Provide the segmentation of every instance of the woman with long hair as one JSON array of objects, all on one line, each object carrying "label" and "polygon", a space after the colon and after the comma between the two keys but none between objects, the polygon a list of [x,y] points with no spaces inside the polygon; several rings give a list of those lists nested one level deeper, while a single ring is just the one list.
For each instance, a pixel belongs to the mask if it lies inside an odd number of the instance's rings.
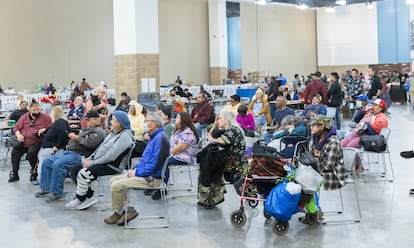
[{"label": "woman with long hair", "polygon": [[[175,122],[175,129],[172,134],[170,138],[170,154],[171,156],[168,161],[168,165],[194,164],[196,161],[197,147],[199,136],[197,131],[193,123],[190,115],[186,112],[182,112],[177,115]],[[153,200],[160,199],[161,195],[158,189],[152,196]],[[168,182],[169,172],[167,168],[166,177],[166,183]]]},{"label": "woman with long hair", "polygon": [[[109,108],[108,103],[105,97],[107,90],[104,86],[101,85],[95,88],[94,87],[93,93],[89,96],[88,97],[85,106],[85,110],[84,114],[88,113],[90,109],[91,110],[95,110],[98,111],[100,117],[101,123],[101,127],[105,129],[106,126],[105,123],[106,118],[109,116]],[[86,128],[86,121],[84,118],[81,122],[81,124],[82,128]]]},{"label": "woman with long hair", "polygon": [[[246,149],[246,143],[244,137],[244,132],[237,122],[233,112],[228,110],[222,110],[217,116],[213,126],[208,135],[209,145],[205,148],[197,155],[197,159],[200,164],[200,168],[198,204],[208,208],[218,204],[224,201],[224,192],[225,188],[222,182],[222,176],[224,171],[224,176],[228,181],[232,181],[233,176],[243,165],[243,159]],[[210,205],[205,205],[206,201]]]},{"label": "woman with long hair", "polygon": [[[63,110],[61,106],[52,106],[50,117],[53,124],[47,131],[41,145],[41,147],[38,153],[38,168],[42,169],[42,164],[44,160],[59,152],[63,151],[66,146],[69,139],[68,135],[70,131],[70,127],[69,126],[68,121]],[[31,182],[36,184],[36,181]],[[41,176],[41,169],[39,173]]]}]

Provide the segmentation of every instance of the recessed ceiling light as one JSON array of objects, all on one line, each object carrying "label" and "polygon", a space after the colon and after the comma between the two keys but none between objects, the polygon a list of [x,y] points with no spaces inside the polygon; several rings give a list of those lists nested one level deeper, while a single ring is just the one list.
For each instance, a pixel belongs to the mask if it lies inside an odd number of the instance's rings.
[{"label": "recessed ceiling light", "polygon": [[256,0],[256,4],[262,5],[266,5],[267,1],[266,3],[266,0]]},{"label": "recessed ceiling light", "polygon": [[366,5],[367,9],[373,9],[374,8],[374,4],[371,2],[366,2]]},{"label": "recessed ceiling light", "polygon": [[346,5],[346,0],[336,0],[335,4],[343,6],[344,5]]},{"label": "recessed ceiling light", "polygon": [[305,10],[309,8],[307,5],[302,3],[303,4],[299,4],[297,7],[298,9]]}]

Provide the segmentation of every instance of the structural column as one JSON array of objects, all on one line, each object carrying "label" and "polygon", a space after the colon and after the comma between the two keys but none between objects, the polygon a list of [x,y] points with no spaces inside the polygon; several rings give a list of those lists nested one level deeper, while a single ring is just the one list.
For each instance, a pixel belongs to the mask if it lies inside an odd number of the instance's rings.
[{"label": "structural column", "polygon": [[[118,99],[121,92],[126,92],[130,95],[132,99],[137,99],[137,95],[142,93],[141,82],[143,78],[148,79],[155,78],[155,87],[147,87],[155,89],[158,93],[160,84],[159,63],[159,40],[158,17],[158,0],[113,0],[114,22],[115,68],[115,79],[116,77],[115,87]],[[154,82],[154,80],[147,80],[150,82]]]},{"label": "structural column", "polygon": [[209,40],[210,62],[210,85],[221,85],[227,77],[228,73],[228,46],[227,28],[226,5],[226,0],[208,0],[209,12]]}]

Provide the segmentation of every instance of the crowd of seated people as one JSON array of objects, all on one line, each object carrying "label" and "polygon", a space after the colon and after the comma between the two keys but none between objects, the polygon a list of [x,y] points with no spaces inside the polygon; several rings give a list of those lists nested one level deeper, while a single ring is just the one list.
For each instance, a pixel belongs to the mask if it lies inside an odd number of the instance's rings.
[{"label": "crowd of seated people", "polygon": [[[74,106],[65,117],[60,107],[52,107],[51,117],[40,112],[40,104],[32,103],[27,113],[23,113],[28,102],[22,101],[20,108],[14,116],[22,114],[13,130],[19,141],[23,142],[22,148],[14,148],[12,152],[13,171],[8,182],[19,181],[18,173],[20,159],[26,152],[32,169],[31,181],[37,181],[36,163],[41,168],[40,191],[35,194],[36,197],[46,197],[48,203],[62,201],[66,199],[63,189],[65,178],[70,176],[76,185],[76,198],[64,205],[68,209],[86,209],[97,202],[90,184],[102,175],[114,175],[120,172],[113,167],[119,167],[127,151],[135,144],[133,157],[140,157],[139,162],[133,165],[128,173],[111,177],[110,182],[113,214],[103,220],[109,224],[122,224],[138,217],[138,212],[135,208],[128,209],[128,216],[124,216],[127,209],[125,191],[131,187],[143,187],[148,189],[145,193],[155,200],[161,198],[161,192],[152,190],[160,185],[162,165],[167,157],[171,155],[168,164],[194,164],[197,159],[200,164],[199,204],[203,205],[205,197],[214,190],[214,205],[224,202],[223,174],[230,181],[233,174],[242,170],[246,151],[246,135],[268,129],[259,138],[264,138],[266,143],[274,146],[282,152],[288,148],[291,157],[293,144],[282,142],[283,138],[289,136],[309,136],[311,150],[319,162],[319,166],[326,174],[328,170],[337,170],[335,181],[325,184],[326,189],[334,189],[342,187],[344,182],[341,159],[341,147],[356,147],[362,133],[355,131],[339,142],[336,129],[325,115],[327,111],[324,102],[331,102],[324,98],[325,89],[319,89],[321,78],[315,74],[316,83],[309,82],[307,86],[307,104],[302,113],[288,106],[287,94],[284,89],[275,98],[275,108],[271,119],[268,97],[260,87],[250,103],[246,105],[240,103],[240,96],[232,95],[227,106],[215,116],[214,108],[208,98],[201,92],[197,97],[197,103],[190,114],[184,111],[177,112],[168,107],[160,107],[157,111],[146,113],[142,105],[134,100],[120,102],[121,109],[112,113],[110,129],[105,133],[105,119],[109,118],[109,107],[104,97],[106,92],[106,87],[96,87],[92,96],[87,96],[84,109],[82,96],[74,98]],[[378,134],[383,127],[388,127],[388,119],[384,113],[387,107],[383,100],[375,99],[371,112],[365,95],[359,95],[354,98],[357,106],[353,120],[358,123],[358,131],[364,124],[363,135]],[[203,129],[212,126],[207,136],[209,143],[220,146],[219,151],[207,150],[205,155],[197,148]],[[82,130],[78,133],[72,132],[68,125],[68,120],[78,120],[82,122]],[[180,83],[174,91],[179,91]],[[311,97],[309,92],[316,92]],[[212,161],[217,161],[212,168]]]}]

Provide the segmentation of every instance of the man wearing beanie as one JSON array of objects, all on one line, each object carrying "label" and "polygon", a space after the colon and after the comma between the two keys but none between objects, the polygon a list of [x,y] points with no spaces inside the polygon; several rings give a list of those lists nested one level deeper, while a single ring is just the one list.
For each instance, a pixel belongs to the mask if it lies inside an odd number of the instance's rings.
[{"label": "man wearing beanie", "polygon": [[115,111],[112,115],[111,123],[112,131],[101,144],[92,155],[82,161],[82,168],[79,167],[79,171],[77,174],[77,182],[76,199],[64,205],[66,209],[74,209],[83,210],[97,203],[97,199],[93,196],[94,191],[91,188],[91,182],[95,180],[100,176],[117,174],[119,172],[112,167],[119,167],[122,161],[125,161],[126,155],[131,147],[134,143],[134,139],[130,127],[130,122],[126,113],[122,111]]}]

